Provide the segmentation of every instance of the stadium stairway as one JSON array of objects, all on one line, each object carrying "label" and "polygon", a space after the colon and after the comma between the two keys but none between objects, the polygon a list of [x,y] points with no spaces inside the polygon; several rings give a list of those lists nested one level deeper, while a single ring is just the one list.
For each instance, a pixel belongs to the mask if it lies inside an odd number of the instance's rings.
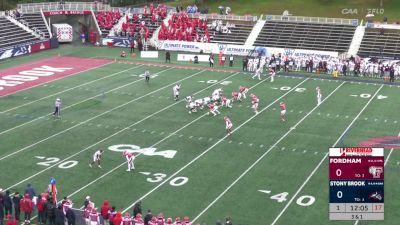
[{"label": "stadium stairway", "polygon": [[4,17],[0,17],[0,24],[2,24],[2,26],[0,26],[0,48],[5,48],[10,47],[21,44],[26,43],[32,42],[40,40],[40,38],[27,30],[21,27],[14,23],[8,18]]},{"label": "stadium stairway", "polygon": [[245,43],[246,46],[253,46],[259,34],[262,30],[266,21],[261,19],[263,17],[261,16],[260,18],[254,26]]},{"label": "stadium stairway", "polygon": [[347,57],[356,56],[360,48],[362,40],[364,36],[365,32],[365,26],[362,25],[362,22],[356,29],[351,43],[349,49],[347,53]]},{"label": "stadium stairway", "polygon": [[45,38],[50,38],[50,34],[46,23],[43,18],[41,13],[25,13],[27,14],[23,14],[20,18],[18,18],[19,21],[23,20],[27,22],[29,28],[32,29],[37,29],[43,33]]}]

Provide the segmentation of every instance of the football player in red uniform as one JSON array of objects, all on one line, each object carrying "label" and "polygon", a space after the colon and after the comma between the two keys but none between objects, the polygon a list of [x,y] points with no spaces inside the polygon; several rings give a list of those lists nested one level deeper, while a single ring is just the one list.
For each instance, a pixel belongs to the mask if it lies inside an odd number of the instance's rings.
[{"label": "football player in red uniform", "polygon": [[240,92],[244,99],[246,99],[246,93],[250,90],[248,88],[244,86],[240,86],[239,88],[239,92]]},{"label": "football player in red uniform", "polygon": [[231,102],[232,101],[224,96],[222,96],[221,99],[221,105],[227,107],[232,108]]},{"label": "football player in red uniform", "polygon": [[258,107],[259,101],[258,97],[254,94],[249,95],[251,96],[252,100],[252,108],[257,115],[258,112]]},{"label": "football player in red uniform", "polygon": [[242,94],[239,92],[232,92],[232,96],[235,101],[242,101],[242,100],[241,97],[242,99]]},{"label": "football player in red uniform", "polygon": [[207,106],[209,107],[209,112],[213,114],[213,116],[219,115],[220,113],[218,109],[218,106],[213,103],[211,103]]},{"label": "football player in red uniform", "polygon": [[285,103],[281,102],[280,101],[280,106],[281,112],[280,116],[282,121],[285,122],[286,120],[285,116],[286,112],[286,107]]},{"label": "football player in red uniform", "polygon": [[133,162],[135,158],[135,155],[134,154],[129,152],[130,151],[125,150],[123,153],[123,155],[126,159],[127,161],[128,167],[127,171],[130,171],[136,169],[134,168],[134,164]]}]

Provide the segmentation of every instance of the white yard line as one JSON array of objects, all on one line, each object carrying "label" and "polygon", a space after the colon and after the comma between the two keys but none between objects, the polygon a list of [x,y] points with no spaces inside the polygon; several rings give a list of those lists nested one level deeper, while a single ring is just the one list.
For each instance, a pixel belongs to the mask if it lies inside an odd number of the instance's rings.
[{"label": "white yard line", "polygon": [[[44,172],[56,166],[61,163],[62,163],[71,158],[87,150],[98,144],[103,142],[132,127],[163,111],[177,104],[184,100],[181,100],[162,109],[140,120],[122,129],[103,139],[85,148],[80,151],[75,153],[64,159],[38,172],[7,188],[8,189],[10,189],[20,184],[25,182],[30,179],[31,179]],[[158,91],[175,84],[178,82],[188,79],[196,75],[205,71],[206,70],[202,70],[202,71],[196,73],[190,76],[184,78],[178,81],[176,81],[169,85],[152,92],[151,92],[144,96],[140,97],[141,98],[142,98],[153,93],[154,92]],[[236,75],[237,74],[232,74],[231,76]],[[124,105],[127,104],[126,102]]]},{"label": "white yard line", "polygon": [[[71,90],[90,84],[99,80],[106,79],[127,71],[133,69],[137,68],[140,66],[136,66],[110,75],[94,80],[82,84],[53,94],[49,95],[33,101],[28,102],[18,106],[2,111],[0,111],[0,114],[5,113],[6,113],[15,109],[17,109],[30,104],[52,97]],[[52,82],[78,74],[82,73],[99,68],[110,64],[115,62],[109,62],[111,63],[104,64],[100,66],[95,67],[81,71],[75,73],[68,76],[65,76],[58,79],[53,80],[33,86],[28,87],[17,92],[19,92],[28,89],[38,86],[39,86]]]},{"label": "white yard line", "polygon": [[[391,148],[389,153],[387,157],[386,158],[385,163],[384,161],[384,166],[386,166],[387,162],[388,162],[391,155],[394,149],[395,148]],[[357,225],[359,221],[360,220],[356,220],[354,224],[355,225]],[[399,134],[396,136],[400,137],[400,131]]]},{"label": "white yard line", "polygon": [[[274,149],[282,140],[294,130],[293,128],[295,128],[301,123],[319,107],[320,105],[317,105],[310,111],[280,138],[262,155],[249,167],[235,180],[218,196],[203,210],[192,220],[193,223],[197,220],[210,208],[226,193],[243,177],[255,166],[267,155],[268,155],[270,151]],[[347,82],[343,82],[337,87],[325,98],[322,100],[321,104],[323,103],[332,95],[343,85]]]},{"label": "white yard line", "polygon": [[[195,162],[200,158],[211,150],[220,143],[225,140],[228,136],[229,135],[225,135],[224,137],[220,139],[215,143],[200,154],[198,156],[182,167],[169,177],[152,189],[130,205],[125,209],[124,208],[123,213],[127,211],[135,205],[138,201],[143,199],[145,198],[152,193],[169,181],[175,176],[189,166]],[[231,132],[232,134],[238,130],[243,126],[259,115],[264,111],[275,104],[281,99],[293,91],[302,84],[310,79],[311,78],[306,78],[301,82],[281,96],[265,107],[261,110],[260,109],[259,113],[252,116],[251,117],[241,124]]]},{"label": "white yard line", "polygon": [[[123,85],[107,91],[103,93],[101,93],[97,95],[83,100],[68,106],[62,108],[62,110],[65,110],[72,107],[87,101],[111,92],[125,87],[130,85],[141,81],[145,79],[143,78],[139,79],[134,81]],[[0,136],[11,131],[26,125],[38,120],[46,117],[52,115],[52,113],[50,113],[43,116],[38,117],[34,119],[24,123],[0,132]],[[156,73],[154,74],[158,74],[168,70],[170,70],[170,68]]]},{"label": "white yard line", "polygon": [[[282,210],[271,224],[272,225],[274,225],[279,219],[287,209],[300,192],[302,190],[319,168],[326,159],[328,155],[328,153],[326,153],[322,159],[314,169],[309,175],[303,183],[298,189],[295,193]],[[368,101],[362,109],[352,121],[344,131],[333,145],[332,147],[335,147],[351,127],[358,118],[372,101],[383,87],[385,85],[381,85],[380,87],[375,93]]]},{"label": "white yard line", "polygon": [[[191,78],[196,75],[203,72],[204,70],[191,75],[186,77],[178,81],[176,81],[163,87],[151,92],[134,99],[127,102],[97,115],[88,119],[84,121],[80,122],[73,126],[63,130],[50,136],[25,147],[15,151],[7,155],[1,157],[0,160],[1,161],[20,152],[24,151],[34,146],[50,139],[64,133],[77,127],[88,122],[93,120],[106,114],[116,110],[117,109],[121,108],[131,103],[141,99],[152,94],[162,90],[181,81]],[[172,69],[174,68],[169,68],[165,70],[162,71],[166,71]]]},{"label": "white yard line", "polygon": [[[71,197],[72,196],[78,193],[94,183],[108,175],[122,166],[126,164],[126,162],[124,162],[109,171],[101,176],[90,182],[67,196]],[[161,140],[157,142],[151,146],[149,147],[151,148],[155,146],[169,138],[185,128],[201,119],[202,118],[208,114],[206,113],[187,124],[177,130]],[[222,80],[223,81],[229,78],[238,74],[240,73],[238,72],[234,74],[223,79],[218,82],[211,85],[193,94],[194,95],[195,95],[206,90],[215,85],[220,84]],[[262,80],[255,85],[249,88],[249,90],[250,90],[265,81],[266,80]],[[183,101],[184,100],[181,100],[170,106],[171,107]],[[137,157],[143,154],[141,153],[140,153],[135,156]]]}]

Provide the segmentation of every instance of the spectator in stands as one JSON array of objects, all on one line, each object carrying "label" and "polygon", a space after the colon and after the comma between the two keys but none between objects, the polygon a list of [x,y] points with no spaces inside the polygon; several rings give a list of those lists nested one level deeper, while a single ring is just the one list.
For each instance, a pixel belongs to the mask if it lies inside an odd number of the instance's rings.
[{"label": "spectator in stands", "polygon": [[127,56],[125,51],[123,50],[120,56],[123,58],[125,58]]},{"label": "spectator in stands", "polygon": [[379,33],[380,35],[384,35],[385,33],[385,31],[383,27],[379,29]]},{"label": "spectator in stands", "polygon": [[170,58],[171,56],[169,51],[166,51],[166,55],[165,53],[166,58],[165,62],[169,62],[170,64],[171,60]]},{"label": "spectator in stands", "polygon": [[211,53],[209,57],[209,63],[210,67],[214,67],[214,55]]},{"label": "spectator in stands", "polygon": [[20,202],[22,198],[19,193],[20,192],[16,192],[15,191],[14,196],[12,200],[14,204],[15,219],[18,221],[20,221]]},{"label": "spectator in stands", "polygon": [[233,67],[234,58],[232,54],[229,56],[229,67]]}]

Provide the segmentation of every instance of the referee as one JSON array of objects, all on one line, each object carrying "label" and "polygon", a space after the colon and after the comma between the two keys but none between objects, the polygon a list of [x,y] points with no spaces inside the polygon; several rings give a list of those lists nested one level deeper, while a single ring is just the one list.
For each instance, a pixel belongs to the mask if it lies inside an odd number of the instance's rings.
[{"label": "referee", "polygon": [[61,99],[59,98],[57,98],[55,102],[55,110],[53,114],[54,117],[58,117],[58,118],[60,117],[61,103]]},{"label": "referee", "polygon": [[149,70],[146,70],[145,73],[145,80],[148,84],[149,83],[150,75],[150,74]]}]

